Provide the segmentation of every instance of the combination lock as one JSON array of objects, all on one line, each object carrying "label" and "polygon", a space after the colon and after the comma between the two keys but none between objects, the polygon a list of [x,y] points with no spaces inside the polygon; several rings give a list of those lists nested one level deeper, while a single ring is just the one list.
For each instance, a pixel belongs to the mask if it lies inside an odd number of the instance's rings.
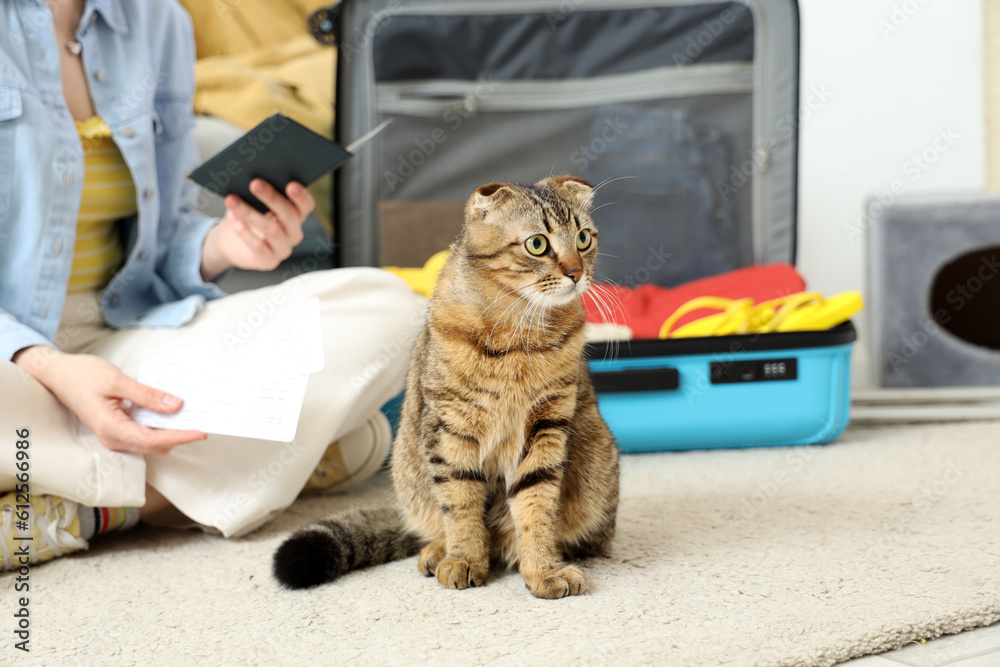
[{"label": "combination lock", "polygon": [[722,384],[756,382],[791,380],[797,379],[797,358],[785,358],[783,359],[770,359],[746,361],[720,362],[711,362],[710,367],[710,379],[712,384]]}]

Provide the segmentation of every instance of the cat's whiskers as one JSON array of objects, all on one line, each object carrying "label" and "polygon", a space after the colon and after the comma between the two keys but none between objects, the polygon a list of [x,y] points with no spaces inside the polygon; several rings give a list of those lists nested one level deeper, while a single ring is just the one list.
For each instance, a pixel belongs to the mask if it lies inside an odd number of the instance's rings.
[{"label": "cat's whiskers", "polygon": [[[621,321],[625,322],[624,312],[619,299],[610,293],[605,286],[596,283],[592,283],[590,289],[593,296],[593,302],[605,323],[616,323],[613,315],[616,309],[622,316]],[[617,358],[620,347],[620,341],[617,337],[612,340],[605,353],[605,361],[608,357],[608,354],[611,353],[612,358]]]},{"label": "cat's whiskers", "polygon": [[591,295],[593,305],[595,306],[604,324],[609,323],[612,319],[608,310],[608,305],[601,294],[599,289],[594,289],[592,285],[588,291]]},{"label": "cat's whiskers", "polygon": [[[549,302],[553,299],[550,294],[544,294],[536,309],[538,317],[538,325],[536,328],[536,339],[540,346],[543,338],[547,336],[547,330],[545,324],[548,317]],[[530,331],[534,317],[529,322],[528,332],[530,342]]]},{"label": "cat's whiskers", "polygon": [[549,317],[549,305],[547,300],[544,305],[540,319],[541,330],[543,335],[547,337],[548,335],[547,325]]},{"label": "cat's whiskers", "polygon": [[[516,306],[522,301],[530,297],[526,294],[521,296],[507,307],[501,314],[501,315],[495,322],[487,338],[486,343],[487,348],[490,348],[492,339],[497,327],[505,320],[507,316],[512,310]],[[501,334],[503,333],[504,329],[501,329]],[[511,333],[508,337],[512,337]]]},{"label": "cat's whiskers", "polygon": [[546,179],[550,178],[554,175],[556,163],[556,161],[554,161],[551,168],[549,173]]},{"label": "cat's whiskers", "polygon": [[592,202],[597,192],[603,187],[613,182],[624,179],[637,178],[637,176],[622,176],[618,177],[610,177],[601,182],[596,185],[584,200],[582,206],[588,208]]},{"label": "cat's whiskers", "polygon": [[475,331],[479,323],[488,310],[502,298],[505,296],[512,296],[522,289],[532,286],[528,285],[521,288],[499,292],[495,299],[481,311],[480,315],[473,325],[472,330]]},{"label": "cat's whiskers", "polygon": [[[518,339],[522,345],[526,353],[530,356],[530,347],[531,343],[530,332],[530,316],[537,307],[539,302],[536,300],[532,300],[527,308],[522,311],[520,319],[517,326],[518,332]],[[527,331],[527,339],[525,339],[525,327],[522,325],[526,317],[529,317]],[[513,343],[514,338],[512,335],[508,345],[507,352],[509,353],[510,348]]]},{"label": "cat's whiskers", "polygon": [[[611,292],[607,287],[603,287],[604,294],[611,303],[612,313],[617,313],[619,321],[624,324],[628,319],[623,305],[620,296]],[[616,337],[613,344],[614,358],[617,358],[621,345],[621,340]],[[613,281],[607,281],[614,287],[621,289],[619,285]],[[631,349],[631,338],[626,338],[626,345]]]},{"label": "cat's whiskers", "polygon": [[[543,329],[544,320],[547,315],[548,303],[551,298],[549,294],[543,294],[542,300],[538,302],[536,307],[535,312],[529,320],[528,327],[528,338],[530,346],[531,334],[531,329],[534,324],[535,327],[535,340],[539,347],[542,345]],[[535,326],[535,317],[538,316],[538,322]]]},{"label": "cat's whiskers", "polygon": [[621,321],[624,322],[626,318],[626,314],[620,298],[609,290],[607,285],[620,288],[620,286],[612,280],[608,280],[603,283],[592,283],[591,288],[596,290],[610,302],[611,310],[612,314],[617,313],[620,317]]},{"label": "cat's whiskers", "polygon": [[[530,297],[529,292],[521,295],[509,305],[495,322],[491,331],[486,340],[486,346],[489,347],[494,332],[502,320],[506,318],[507,313],[509,312],[522,301]],[[535,282],[513,291],[515,292],[535,286],[542,281],[537,281]]]},{"label": "cat's whiskers", "polygon": [[[549,299],[549,290],[544,290],[541,294],[541,298],[535,300],[531,313],[529,313],[528,324],[526,333],[527,337],[527,342],[526,351],[530,356],[531,336],[531,329],[534,322],[535,315],[544,316],[547,310],[547,306]],[[541,344],[540,329],[536,327],[536,333],[535,338],[537,344]]]},{"label": "cat's whiskers", "polygon": [[606,281],[608,282],[594,285],[601,296],[606,298],[609,304],[612,315],[616,314],[623,323],[627,316],[623,305],[619,296],[610,290],[609,286],[621,289],[614,281]]},{"label": "cat's whiskers", "polygon": [[617,337],[613,337],[609,342],[610,344],[605,348],[604,360],[612,359],[617,359],[619,355],[619,348],[620,342]]},{"label": "cat's whiskers", "polygon": [[[532,342],[531,337],[531,329],[534,322],[535,315],[545,316],[547,313],[548,303],[552,296],[543,290],[540,299],[533,300],[530,306],[522,312],[522,316],[518,324],[519,331],[519,339],[522,343],[526,353],[530,358],[531,346]],[[538,329],[536,329],[536,343],[541,344],[540,334]],[[525,319],[527,319],[527,327],[524,326]],[[510,347],[509,344],[507,350],[509,353]],[[513,336],[510,343],[513,344]]]},{"label": "cat's whiskers", "polygon": [[[546,297],[544,291],[539,299],[535,299],[531,308],[527,315],[527,326],[524,332],[525,338],[525,351],[530,355],[532,343],[531,332],[535,317],[542,309]],[[535,343],[539,343],[538,335],[536,330]]]}]

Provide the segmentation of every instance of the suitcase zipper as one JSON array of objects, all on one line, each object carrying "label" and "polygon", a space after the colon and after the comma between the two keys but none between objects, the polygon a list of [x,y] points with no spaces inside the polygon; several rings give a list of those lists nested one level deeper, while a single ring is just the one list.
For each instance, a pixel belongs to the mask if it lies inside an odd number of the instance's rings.
[{"label": "suitcase zipper", "polygon": [[377,107],[380,113],[432,117],[454,110],[486,112],[535,111],[600,106],[610,104],[712,94],[746,94],[752,91],[753,67],[747,63],[724,63],[692,66],[681,68],[671,66],[618,75],[564,80],[467,81],[449,80],[413,81],[376,84]]},{"label": "suitcase zipper", "polygon": [[[468,14],[550,13],[557,17],[562,13],[581,11],[630,10],[653,7],[713,4],[712,0],[662,0],[658,2],[647,0],[637,0],[627,3],[613,1],[605,2],[593,0],[506,0],[502,3],[486,3],[481,0],[451,1],[449,2],[420,2],[402,6],[394,13],[400,15],[434,15],[444,13],[451,14],[460,13]],[[748,0],[734,0],[746,4]],[[726,0],[715,0],[720,3]]]}]

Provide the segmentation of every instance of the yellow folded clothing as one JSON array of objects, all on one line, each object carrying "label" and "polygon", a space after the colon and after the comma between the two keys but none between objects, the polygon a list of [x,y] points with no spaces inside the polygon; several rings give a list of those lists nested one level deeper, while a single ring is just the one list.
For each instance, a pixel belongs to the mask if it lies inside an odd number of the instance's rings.
[{"label": "yellow folded clothing", "polygon": [[[701,297],[688,301],[670,316],[661,327],[659,334],[660,339],[778,332],[827,330],[846,321],[865,306],[859,291],[847,291],[824,299],[819,292],[801,292],[756,304],[750,299],[732,299],[710,296]],[[674,330],[674,326],[679,319],[690,312],[704,309],[717,310],[721,312],[694,320]]]},{"label": "yellow folded clothing", "polygon": [[450,251],[444,250],[435,254],[425,263],[423,267],[415,268],[387,266],[382,268],[403,278],[414,291],[427,297],[431,297],[435,288],[438,276],[448,257]]}]

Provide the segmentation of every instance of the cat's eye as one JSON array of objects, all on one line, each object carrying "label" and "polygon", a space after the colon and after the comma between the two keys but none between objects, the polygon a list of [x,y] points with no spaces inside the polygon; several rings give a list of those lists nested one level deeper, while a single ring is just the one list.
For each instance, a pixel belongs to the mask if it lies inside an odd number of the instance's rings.
[{"label": "cat's eye", "polygon": [[530,236],[525,243],[525,246],[529,253],[536,256],[541,256],[548,250],[548,239],[543,235],[539,235]]},{"label": "cat's eye", "polygon": [[592,236],[590,230],[583,229],[578,233],[576,243],[578,249],[582,251],[590,247],[592,240]]}]

